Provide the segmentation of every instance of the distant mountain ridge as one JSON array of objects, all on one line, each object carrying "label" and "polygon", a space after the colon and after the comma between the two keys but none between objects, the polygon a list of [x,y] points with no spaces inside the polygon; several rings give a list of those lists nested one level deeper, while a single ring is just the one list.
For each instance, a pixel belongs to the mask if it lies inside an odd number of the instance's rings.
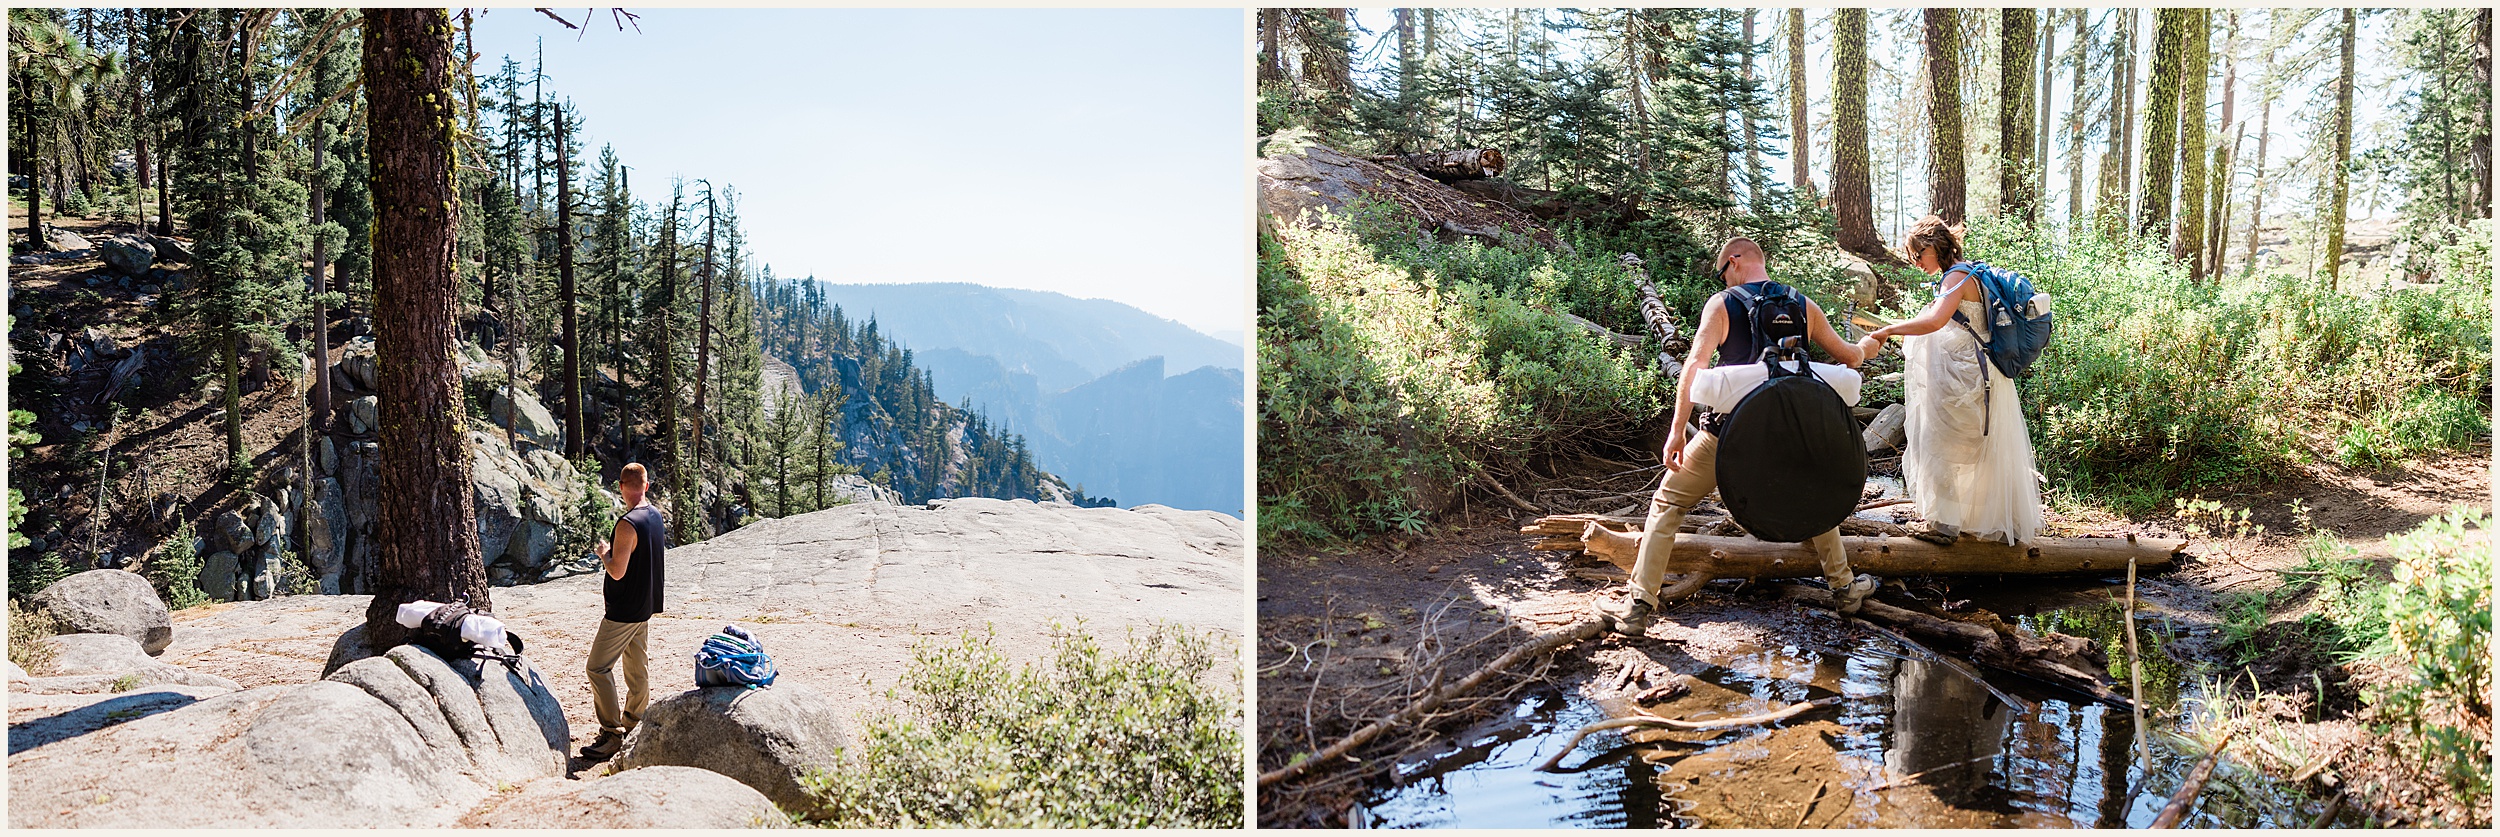
[{"label": "distant mountain ridge", "polygon": [[846,285],[821,283],[825,300],[853,322],[875,321],[877,332],[911,349],[912,362],[928,371],[935,393],[950,404],[967,401],[1003,430],[1026,437],[1035,463],[1087,493],[1131,506],[1149,503],[1241,515],[1244,511],[1244,349],[1119,302],[961,283]]},{"label": "distant mountain ridge", "polygon": [[1118,301],[1078,298],[1058,293],[993,287],[968,283],[836,284],[823,283],[827,301],[841,306],[854,320],[876,319],[882,331],[900,337],[917,352],[947,349],[999,358],[1009,371],[1033,375],[1041,392],[1054,392],[1077,386],[1136,360],[1159,355],[1176,374],[1208,365],[1237,370],[1245,369],[1245,349]]}]

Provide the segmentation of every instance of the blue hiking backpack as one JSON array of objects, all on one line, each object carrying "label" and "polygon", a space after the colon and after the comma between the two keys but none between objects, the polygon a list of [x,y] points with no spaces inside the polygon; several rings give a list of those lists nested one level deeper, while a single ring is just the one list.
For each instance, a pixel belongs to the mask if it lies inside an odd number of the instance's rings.
[{"label": "blue hiking backpack", "polygon": [[[2026,378],[2050,339],[2053,331],[2053,314],[2034,305],[2036,291],[2029,280],[2017,273],[1980,262],[1963,262],[1952,267],[1966,272],[1979,282],[1985,297],[1984,307],[1988,313],[1987,334],[1982,351],[1998,370],[2013,378]],[[1977,328],[1958,309],[1952,318],[1978,338]]]},{"label": "blue hiking backpack", "polygon": [[697,687],[728,686],[743,686],[750,689],[768,687],[777,677],[777,668],[756,639],[746,631],[734,625],[725,625],[721,632],[709,637],[695,655]]}]

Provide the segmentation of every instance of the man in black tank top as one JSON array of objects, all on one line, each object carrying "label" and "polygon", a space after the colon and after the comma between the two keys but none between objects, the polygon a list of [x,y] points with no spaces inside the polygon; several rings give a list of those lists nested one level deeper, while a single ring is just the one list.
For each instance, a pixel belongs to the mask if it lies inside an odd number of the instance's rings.
[{"label": "man in black tank top", "polygon": [[[629,463],[621,469],[618,488],[628,509],[613,529],[611,542],[599,544],[598,555],[604,568],[603,591],[605,610],[586,663],[600,729],[597,739],[583,749],[583,756],[603,760],[614,755],[648,706],[647,629],[649,618],[663,611],[665,530],[663,514],[647,500],[647,471],[640,463]],[[620,706],[613,678],[621,660],[627,695]]]},{"label": "man in black tank top", "polygon": [[[1870,346],[1865,340],[1855,345],[1838,336],[1811,298],[1787,314],[1796,330],[1791,331],[1757,314],[1772,310],[1773,300],[1788,289],[1769,281],[1763,249],[1748,238],[1729,239],[1716,262],[1727,288],[1705,303],[1676,395],[1673,423],[1663,454],[1667,472],[1651,499],[1630,587],[1620,599],[1598,601],[1595,611],[1612,630],[1629,635],[1644,634],[1650,623],[1680,525],[1689,509],[1717,488],[1717,425],[1706,421],[1688,443],[1686,428],[1695,415],[1690,393],[1700,372],[1713,366],[1713,356],[1722,365],[1756,362],[1767,343],[1781,336],[1800,335],[1844,366],[1858,367]],[[1874,578],[1852,575],[1836,529],[1810,540],[1843,612],[1852,612],[1873,587]],[[1589,536],[1604,536],[1606,532],[1592,525]]]}]

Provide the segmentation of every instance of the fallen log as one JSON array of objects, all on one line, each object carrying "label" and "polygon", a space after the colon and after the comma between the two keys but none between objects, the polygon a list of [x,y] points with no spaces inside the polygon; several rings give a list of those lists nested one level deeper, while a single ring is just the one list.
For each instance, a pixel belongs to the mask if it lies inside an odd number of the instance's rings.
[{"label": "fallen log", "polygon": [[[1542,539],[1530,547],[1534,551],[1584,551],[1581,535],[1586,524],[1594,522],[1615,532],[1637,535],[1643,525],[1643,519],[1624,512],[1611,515],[1583,514],[1554,515],[1541,518],[1519,530],[1524,534],[1540,535]],[[1722,536],[1740,536],[1744,532],[1722,512],[1697,510],[1688,514],[1679,528],[1680,533]],[[1838,527],[1844,537],[1887,536],[1906,539],[1911,535],[1906,527],[1882,521],[1851,516]],[[1649,494],[1646,490],[1634,495],[1620,495],[1646,500]],[[1642,505],[1635,505],[1631,510],[1638,511]]]},{"label": "fallen log", "polygon": [[1636,709],[1635,714],[1607,719],[1583,726],[1572,735],[1555,754],[1537,768],[1539,772],[1553,772],[1575,747],[1590,734],[1609,729],[1636,727],[1660,727],[1684,731],[1705,731],[1774,723],[1822,706],[1836,705],[1844,700],[1840,695],[1805,701],[1757,714],[1739,717],[1698,721],[1667,718]]},{"label": "fallen log", "polygon": [[[1870,599],[1862,603],[1857,618],[1901,631],[1935,651],[1951,654],[1988,668],[2015,674],[2090,697],[2094,701],[2119,709],[2132,710],[2135,703],[2113,690],[2096,662],[2089,658],[2091,647],[2088,640],[2053,633],[2043,637],[1983,613],[1971,621],[1958,621],[1902,608]],[[1828,590],[1791,583],[1773,585],[1780,598],[1828,609],[1833,605]]]},{"label": "fallen log", "polygon": [[1539,636],[1512,649],[1458,682],[1433,691],[1390,718],[1368,725],[1310,757],[1260,775],[1257,784],[1263,787],[1295,777],[1318,765],[1339,759],[1398,725],[1411,722],[1453,698],[1471,691],[1493,676],[1516,664],[1596,636],[1603,628],[1598,620],[1590,617],[1568,628]]},{"label": "fallen log", "polygon": [[2194,767],[2181,786],[2149,826],[2153,829],[2168,829],[2177,827],[2217,766],[2220,758],[2237,730],[2229,730],[2209,753]]},{"label": "fallen log", "polygon": [[1653,334],[1660,340],[1662,348],[1658,356],[1658,366],[1665,378],[1676,378],[1682,374],[1683,361],[1680,356],[1690,350],[1690,342],[1680,335],[1680,330],[1672,315],[1659,296],[1639,257],[1629,252],[1619,255],[1619,262],[1634,279],[1641,311]]},{"label": "fallen log", "polygon": [[[1909,538],[1848,536],[1844,529],[1843,546],[1854,570],[1886,575],[2122,573],[2133,557],[2141,568],[2168,568],[2187,542],[2183,540],[2147,538],[2038,538],[2016,545],[1966,538],[1948,547]],[[1820,564],[1807,543],[1771,543],[1749,537],[1679,535],[1669,569],[1670,573],[1706,572],[1716,578],[1776,579],[1820,576]],[[1641,538],[1636,522],[1590,515],[1567,515],[1542,518],[1519,531],[1546,539],[1532,548],[1549,551],[1570,549],[1559,531],[1576,525],[1580,550],[1630,570],[1637,557]]]},{"label": "fallen log", "polygon": [[1505,168],[1505,156],[1497,149],[1463,149],[1458,150],[1401,154],[1377,155],[1368,158],[1374,162],[1403,164],[1437,181],[1448,183],[1464,180],[1475,180],[1497,175]]}]

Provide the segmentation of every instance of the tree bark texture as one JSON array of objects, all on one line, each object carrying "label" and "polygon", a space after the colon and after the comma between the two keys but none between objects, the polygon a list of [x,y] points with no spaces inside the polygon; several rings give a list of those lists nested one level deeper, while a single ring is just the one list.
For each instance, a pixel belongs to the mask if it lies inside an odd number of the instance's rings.
[{"label": "tree bark texture", "polygon": [[317,115],[312,121],[312,169],[315,173],[308,197],[310,223],[314,231],[312,261],[307,279],[311,294],[311,338],[314,355],[312,416],[308,426],[312,433],[326,432],[331,412],[332,395],[328,367],[328,319],[325,305],[320,298],[328,289],[327,275],[328,253],[327,239],[318,232],[326,222],[326,182],[321,174],[326,164],[327,123]]},{"label": "tree bark texture", "polygon": [[2270,135],[2270,118],[2273,96],[2265,95],[2261,100],[2261,111],[2256,154],[2252,171],[2252,184],[2249,196],[2251,204],[2249,233],[2243,274],[2253,274],[2257,264],[2260,228],[2262,221],[2265,196],[2265,181],[2267,157]]},{"label": "tree bark texture", "polygon": [[2038,174],[2038,161],[2032,159],[2035,143],[2032,74],[2037,44],[2037,9],[2011,8],[2001,10],[2001,53],[1999,133],[2002,162],[1999,181],[2002,213],[2035,222],[2038,201],[2032,190]]},{"label": "tree bark texture", "polygon": [[2070,229],[2079,229],[2085,217],[2085,183],[2086,143],[2083,105],[2087,90],[2087,78],[2091,54],[2088,26],[2088,10],[2080,8],[2070,10],[2074,26],[2072,71],[2073,81],[2067,124],[2069,131],[2069,194],[2067,222]]},{"label": "tree bark texture", "polygon": [[2231,141],[2227,147],[2220,142],[2218,133],[2211,176],[2214,186],[2209,200],[2204,260],[2208,277],[2222,275],[2228,221],[2227,206],[2232,170],[2244,132],[2233,126],[2236,79],[2236,53],[2238,46],[2238,12],[2234,9],[2229,15],[2224,43],[2225,75],[2218,132],[2231,133]]},{"label": "tree bark texture", "polygon": [[1958,63],[1957,10],[1952,8],[1929,8],[1924,10],[1924,47],[1929,85],[1931,165],[1929,182],[1931,210],[1951,224],[1963,223],[1966,212],[1966,181]]},{"label": "tree bark texture", "polygon": [[[2187,542],[2175,539],[2133,538],[2035,538],[2018,546],[1966,538],[1947,548],[1911,537],[1843,536],[1843,548],[1854,570],[1884,575],[2035,574],[2122,572],[2132,557],[2144,568],[2168,567]],[[1822,571],[1809,543],[1770,543],[1750,537],[1678,534],[1669,571],[1706,570],[1716,578],[1821,578]],[[1629,571],[1637,557],[1641,536],[1639,520],[1588,515],[1562,515],[1542,518],[1519,531],[1543,538],[1531,548],[1538,551],[1582,551]],[[1619,536],[1582,539],[1582,534],[1591,522]]]},{"label": "tree bark texture", "polygon": [[1261,55],[1258,80],[1262,86],[1271,83],[1281,83],[1284,79],[1282,48],[1284,10],[1276,8],[1262,8],[1258,14]]},{"label": "tree bark texture", "polygon": [[[2137,88],[2139,56],[2138,44],[2140,39],[2143,9],[2130,9],[2125,11],[2123,65],[2124,77],[2121,89],[2123,100],[2119,113],[2123,114],[2124,122],[2120,137],[2122,143],[2119,164],[2119,186],[2122,202],[2132,201],[2138,172],[2135,164],[2139,154],[2137,143],[2138,126],[2137,115],[2141,109]],[[2131,220],[2134,216],[2131,205],[2122,203],[2120,216]]]},{"label": "tree bark texture", "polygon": [[2112,14],[2109,48],[2109,80],[2106,115],[2103,121],[2106,143],[2100,173],[2100,198],[2095,217],[2096,226],[2105,235],[2113,235],[2125,228],[2130,217],[2128,198],[2129,185],[2124,171],[2128,131],[2126,119],[2127,72],[2132,53],[2128,43],[2125,19]]},{"label": "tree bark texture", "polygon": [[363,11],[364,81],[369,116],[370,182],[375,208],[373,281],[380,424],[379,508],[376,536],[379,577],[366,616],[367,640],[376,651],[399,644],[408,634],[394,619],[399,603],[465,600],[471,608],[491,611],[471,495],[470,459],[460,405],[463,401],[455,358],[457,289],[453,262],[457,204],[454,182],[454,102],[450,82],[450,25],[447,10],[437,9],[367,9]]},{"label": "tree bark texture", "polygon": [[1874,230],[1872,185],[1868,154],[1866,101],[1868,66],[1866,47],[1868,12],[1862,8],[1843,8],[1835,11],[1834,82],[1834,125],[1833,202],[1838,228],[1837,245],[1872,262],[1899,265],[1902,261],[1886,248]]},{"label": "tree bark texture", "polygon": [[[2475,174],[2477,195],[2475,218],[2492,218],[2494,196],[2491,146],[2492,126],[2489,118],[2476,123],[2470,142],[2470,164]],[[2492,83],[2493,31],[2492,26],[2493,8],[2486,6],[2476,11],[2472,49],[2475,83],[2480,90],[2490,91]],[[2486,98],[2485,112],[2489,111],[2490,99]]]},{"label": "tree bark texture", "polygon": [[564,453],[567,458],[581,457],[586,449],[577,318],[575,259],[575,242],[572,227],[573,206],[570,185],[571,160],[569,155],[570,117],[560,109],[555,116],[555,141],[557,152],[557,178],[556,235],[558,240],[559,298],[561,306],[562,389],[562,403],[564,431]]},{"label": "tree bark texture", "polygon": [[1498,175],[1505,167],[1505,158],[1501,151],[1494,149],[1462,149],[1447,151],[1382,155],[1369,158],[1376,162],[1387,163],[1401,163],[1437,181],[1448,183],[1464,180],[1476,180]]},{"label": "tree bark texture", "polygon": [[2180,177],[2178,195],[2179,205],[2173,254],[2187,265],[2192,281],[2202,281],[2203,226],[2206,222],[2205,199],[2208,192],[2206,151],[2209,128],[2204,117],[2208,89],[2207,78],[2211,58],[2209,9],[2181,10],[2183,29],[2180,47],[2182,85],[2179,102]]},{"label": "tree bark texture", "polygon": [[1787,13],[1787,40],[1789,51],[1789,86],[1790,138],[1792,165],[1792,185],[1802,200],[1811,196],[1814,190],[1810,175],[1810,157],[1811,135],[1807,104],[1808,79],[1805,56],[1805,9],[1792,7]]},{"label": "tree bark texture", "polygon": [[2341,73],[2337,83],[2334,140],[2330,161],[2332,182],[2326,232],[2326,249],[2323,268],[2332,291],[2339,289],[2340,265],[2345,245],[2345,227],[2349,194],[2348,170],[2351,157],[2353,103],[2356,62],[2355,54],[2357,22],[2355,9],[2342,9],[2341,30]]},{"label": "tree bark texture", "polygon": [[[1740,107],[1736,112],[1742,126],[1745,145],[1747,198],[1749,205],[1757,205],[1767,180],[1760,153],[1758,132],[1755,120],[1747,107]],[[1754,59],[1757,46],[1755,26],[1758,9],[1748,8],[1743,13],[1741,32],[1745,47],[1740,60],[1742,77],[1749,86],[1755,81]]]},{"label": "tree bark texture", "polygon": [[2141,184],[2136,230],[2140,236],[2165,237],[2170,223],[2179,139],[2180,93],[2187,11],[2167,8],[2156,11],[2157,28],[2155,54],[2145,109],[2147,121],[2144,149],[2144,176]]}]

